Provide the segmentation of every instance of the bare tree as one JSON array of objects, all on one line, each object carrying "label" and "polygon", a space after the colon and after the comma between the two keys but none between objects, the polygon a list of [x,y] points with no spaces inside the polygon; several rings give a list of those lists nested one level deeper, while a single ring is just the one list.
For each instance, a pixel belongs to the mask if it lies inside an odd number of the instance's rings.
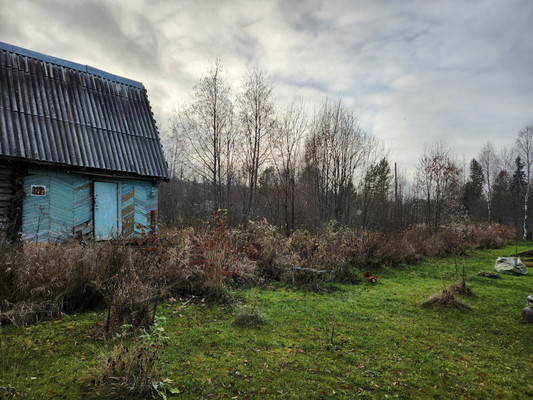
[{"label": "bare tree", "polygon": [[515,166],[516,152],[514,148],[510,149],[504,146],[504,147],[500,149],[499,158],[500,158],[499,163],[499,169],[505,171],[508,175],[512,175]]},{"label": "bare tree", "polygon": [[265,72],[256,67],[248,72],[243,85],[242,91],[238,97],[240,130],[242,134],[244,151],[243,156],[243,165],[248,188],[248,197],[245,202],[244,213],[247,217],[252,215],[256,200],[260,170],[269,155],[269,141],[274,130],[275,121],[274,114],[274,105],[272,96],[273,86],[269,78]]},{"label": "bare tree", "polygon": [[161,140],[162,144],[168,164],[170,178],[168,182],[160,182],[159,187],[158,205],[160,219],[169,225],[175,226],[180,224],[180,216],[181,211],[175,207],[175,202],[176,196],[182,193],[182,184],[187,171],[184,155],[184,144],[182,138],[172,128],[165,132],[161,132]]},{"label": "bare tree", "polygon": [[370,141],[367,135],[360,127],[355,114],[344,107],[341,100],[334,102],[326,100],[320,111],[316,114],[305,147],[306,173],[313,181],[314,191],[318,199],[319,211],[323,222],[333,218],[341,223],[349,223],[351,201],[355,194],[355,183],[356,173],[369,151]]},{"label": "bare tree", "polygon": [[531,170],[533,162],[533,126],[527,126],[520,131],[516,140],[516,145],[519,156],[524,164],[525,172],[525,183],[523,193],[523,240],[526,240],[527,236],[528,203],[531,183]]},{"label": "bare tree", "polygon": [[223,75],[223,69],[220,59],[216,59],[205,76],[201,78],[194,88],[192,103],[176,114],[172,125],[177,135],[183,135],[187,143],[188,149],[188,158],[190,166],[194,172],[198,176],[211,187],[211,197],[215,211],[223,206],[225,198],[224,193],[224,179],[230,179],[233,155],[232,153],[233,139],[232,135],[233,107],[230,97],[231,93],[229,85]]},{"label": "bare tree", "polygon": [[308,124],[305,104],[300,100],[295,100],[288,105],[281,115],[275,133],[272,144],[272,162],[276,172],[277,176],[279,198],[281,202],[283,217],[283,227],[288,236],[295,228],[295,209],[297,168],[301,157],[302,141],[307,129]]},{"label": "bare tree", "polygon": [[494,182],[499,171],[499,159],[495,150],[491,142],[487,142],[481,150],[479,157],[479,164],[481,165],[485,179],[485,187],[487,199],[487,216],[489,224],[493,223],[492,222],[492,190]]},{"label": "bare tree", "polygon": [[170,118],[170,128],[161,134],[161,138],[163,149],[164,149],[171,179],[175,178],[180,179],[184,179],[191,178],[190,174],[190,170],[188,162],[188,144],[181,132],[177,119],[178,112],[175,109],[174,116]]},{"label": "bare tree", "polygon": [[424,152],[419,160],[417,171],[417,183],[423,190],[426,200],[426,222],[429,228],[438,230],[442,222],[443,210],[447,211],[448,217],[452,218],[459,212],[458,208],[457,194],[461,172],[457,166],[453,158],[452,151],[445,141],[441,139],[432,145],[425,147]]}]

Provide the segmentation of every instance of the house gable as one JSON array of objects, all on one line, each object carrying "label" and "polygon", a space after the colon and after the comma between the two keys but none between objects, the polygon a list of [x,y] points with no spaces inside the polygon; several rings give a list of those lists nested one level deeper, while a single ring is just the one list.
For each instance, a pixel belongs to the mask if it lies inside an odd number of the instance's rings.
[{"label": "house gable", "polygon": [[76,168],[135,175],[143,178],[168,179],[168,171],[156,125],[144,86],[140,83],[113,75],[100,70],[37,53],[0,42],[0,158]]}]

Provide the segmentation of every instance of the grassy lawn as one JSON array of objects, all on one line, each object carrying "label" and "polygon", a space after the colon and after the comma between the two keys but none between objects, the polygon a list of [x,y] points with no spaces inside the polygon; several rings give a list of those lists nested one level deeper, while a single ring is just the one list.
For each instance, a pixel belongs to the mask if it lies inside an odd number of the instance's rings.
[{"label": "grassy lawn", "polygon": [[[516,399],[533,397],[533,325],[523,323],[520,317],[526,296],[533,293],[533,276],[516,277],[503,275],[503,279],[495,280],[476,276],[480,270],[492,271],[496,257],[515,253],[515,245],[500,250],[480,251],[457,258],[459,265],[464,261],[471,286],[477,297],[460,297],[473,311],[446,310],[420,307],[426,299],[454,281],[454,258],[433,258],[416,265],[378,271],[379,283],[373,287],[365,281],[357,285],[334,285],[319,293],[282,284],[238,291],[239,302],[232,306],[210,305],[195,299],[182,308],[182,301],[164,303],[158,309],[158,314],[166,317],[165,334],[170,338],[162,356],[162,375],[179,393],[168,397],[186,399],[246,399],[269,398],[277,399],[436,398]],[[103,353],[107,353],[120,339],[102,339],[105,313],[88,313],[23,328],[1,326],[0,342],[0,397],[45,399],[95,397],[85,389],[90,377],[88,371]],[[266,323],[258,327],[239,327],[233,323],[239,303],[253,304],[264,315]],[[530,250],[531,246],[519,244],[518,251]]]}]

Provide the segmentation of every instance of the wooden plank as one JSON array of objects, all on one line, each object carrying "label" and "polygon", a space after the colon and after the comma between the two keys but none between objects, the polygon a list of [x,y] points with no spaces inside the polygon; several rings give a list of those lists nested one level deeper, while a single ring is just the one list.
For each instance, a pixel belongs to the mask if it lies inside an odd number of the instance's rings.
[{"label": "wooden plank", "polygon": [[78,176],[79,180],[75,184],[73,194],[73,215],[75,225],[79,224],[92,222],[93,216],[93,205],[92,184],[87,177]]},{"label": "wooden plank", "polygon": [[74,191],[82,191],[89,190],[90,182],[86,182],[88,183],[81,184],[80,186],[74,187]]},{"label": "wooden plank", "polygon": [[295,270],[299,270],[314,273],[319,274],[330,273],[334,271],[330,270],[318,270],[310,268],[299,267],[293,266],[292,269]]},{"label": "wooden plank", "polygon": [[52,232],[53,240],[61,241],[69,238],[73,236],[73,188],[78,180],[76,175],[61,173],[56,173],[58,174],[50,178],[49,199],[50,197],[50,209],[49,213],[50,219],[50,231]]},{"label": "wooden plank", "polygon": [[134,196],[134,190],[132,190],[126,193],[126,194],[122,196],[122,201],[123,203],[127,201],[128,200],[132,199]]},{"label": "wooden plank", "polygon": [[132,214],[134,211],[134,206],[135,205],[131,204],[128,206],[123,208],[122,211],[122,217],[126,217],[128,214]]},{"label": "wooden plank", "polygon": [[316,284],[318,276],[327,273],[331,274],[330,275],[330,280],[332,284],[334,281],[335,270],[317,270],[310,268],[301,267],[293,266],[291,269],[292,280],[292,284],[295,285],[295,271],[301,271],[308,272],[313,274],[315,278],[315,284]]}]

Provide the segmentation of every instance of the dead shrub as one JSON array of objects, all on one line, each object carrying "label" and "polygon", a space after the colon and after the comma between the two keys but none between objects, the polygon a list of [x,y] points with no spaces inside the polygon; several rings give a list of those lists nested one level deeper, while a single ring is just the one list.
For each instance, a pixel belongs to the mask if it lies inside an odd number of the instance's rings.
[{"label": "dead shrub", "polygon": [[209,222],[201,229],[190,235],[191,247],[186,273],[190,281],[195,283],[189,286],[192,292],[188,293],[215,299],[228,299],[231,297],[226,295],[228,288],[241,285],[262,283],[262,279],[257,272],[257,263],[247,258],[244,246],[239,242],[239,238],[235,231],[231,231],[226,228],[226,215],[223,211],[213,215]]},{"label": "dead shrub", "polygon": [[408,230],[387,236],[387,244],[391,267],[404,263],[415,263],[422,257],[421,253],[417,250],[416,243],[417,237],[412,237],[412,231]]},{"label": "dead shrub", "polygon": [[465,296],[473,297],[477,296],[476,295],[472,288],[463,281],[465,280],[460,280],[460,281],[456,283],[449,286],[449,290],[453,292],[454,293]]},{"label": "dead shrub", "polygon": [[279,229],[269,224],[265,221],[249,222],[245,231],[236,236],[237,241],[244,250],[248,259],[256,263],[258,275],[267,282],[279,281],[287,272],[293,263],[287,250],[287,238],[280,234]]},{"label": "dead shrub", "polygon": [[55,302],[51,301],[32,302],[26,301],[19,301],[15,303],[5,301],[1,303],[1,305],[4,311],[0,312],[0,324],[6,323],[23,326],[29,324],[36,323],[44,320],[62,317],[65,315]]},{"label": "dead shrub", "polygon": [[461,254],[468,250],[479,248],[483,249],[488,248],[499,248],[511,241],[517,238],[516,229],[496,224],[451,224],[453,225],[444,226],[437,232],[428,230],[424,225],[414,225],[405,230],[390,237],[391,245],[394,249],[394,254],[393,259],[396,263],[405,262],[415,262],[422,257],[440,256],[444,256],[452,254]]},{"label": "dead shrub", "polygon": [[161,354],[165,344],[164,329],[159,320],[148,332],[141,336],[137,342],[131,345],[120,343],[114,346],[109,355],[102,354],[99,363],[88,371],[89,390],[95,392],[99,397],[114,398],[148,398],[165,397],[162,388],[160,365],[161,365]]},{"label": "dead shrub", "polygon": [[[14,245],[7,242],[4,238],[0,238],[0,303],[5,300],[8,300],[11,296],[12,288],[17,269],[21,263],[22,251],[22,247],[19,245]],[[0,311],[2,311],[2,307],[0,304]]]},{"label": "dead shrub", "polygon": [[[10,256],[10,262],[3,266],[4,270],[3,274],[9,274],[7,282],[3,286],[0,309],[0,319],[8,319],[25,323],[61,315],[64,310],[64,299],[68,297],[73,298],[77,295],[71,293],[72,288],[94,280],[95,276],[93,269],[87,267],[85,260],[88,250],[74,243],[54,244],[47,244],[25,243],[13,245],[5,250]],[[94,287],[93,294],[99,290]]]},{"label": "dead shrub", "polygon": [[68,314],[90,311],[103,310],[106,306],[106,300],[101,288],[96,282],[90,280],[86,277],[80,277],[70,286],[66,288],[65,292],[59,295],[57,303],[62,311]]},{"label": "dead shrub", "polygon": [[352,264],[363,270],[371,269],[376,270],[387,258],[386,246],[385,245],[386,239],[383,234],[370,231],[366,229],[361,229],[354,234],[352,248],[350,254]]},{"label": "dead shrub", "polygon": [[[36,243],[31,242],[12,244],[0,240],[0,321],[33,321],[67,312],[77,312],[101,308],[106,304],[132,304],[162,292],[202,296],[215,301],[232,301],[231,288],[278,280],[290,280],[292,265],[322,270],[335,270],[336,281],[358,282],[362,270],[378,271],[382,265],[393,266],[402,263],[414,263],[422,257],[459,253],[476,248],[494,248],[516,238],[516,230],[498,224],[450,225],[432,233],[420,224],[390,235],[365,229],[353,230],[331,223],[325,225],[316,233],[298,229],[287,239],[274,227],[265,222],[250,222],[244,231],[227,229],[225,212],[219,212],[197,229],[166,230],[157,235],[146,235],[134,240],[116,240],[104,242]],[[131,322],[127,315],[118,316],[118,324]],[[140,315],[134,317],[133,321],[142,325],[146,319]]]},{"label": "dead shrub", "polygon": [[[351,229],[340,227],[334,222],[325,225],[323,229],[315,235],[311,235],[308,231],[295,231],[289,240],[289,247],[294,265],[317,270],[334,270],[336,279],[348,282],[356,282],[358,278],[354,268],[353,257],[354,243]],[[307,277],[315,282],[317,280]],[[305,279],[305,273],[301,277]]]},{"label": "dead shrub", "polygon": [[499,248],[506,244],[507,242],[518,239],[518,234],[516,229],[498,224],[478,224],[476,225],[472,225],[468,227],[468,238],[471,243],[473,248],[488,249],[494,249]]},{"label": "dead shrub", "polygon": [[[24,243],[19,251],[13,248],[12,253],[17,252],[9,265],[9,280],[2,293],[0,312],[4,319],[17,320],[15,314],[19,313],[20,319],[25,321],[32,320],[29,315],[33,309],[35,321],[45,314],[52,316],[63,312],[77,312],[103,308],[107,304],[118,300],[117,296],[129,297],[135,290],[135,299],[144,295],[143,291],[149,286],[151,287],[150,274],[132,267],[143,255],[133,250],[122,241],[111,241],[102,243],[88,243],[82,246],[75,242],[61,243]],[[46,310],[42,310],[43,305],[47,305]],[[6,274],[5,268],[2,274]]]},{"label": "dead shrub", "polygon": [[124,280],[121,284],[116,287],[111,301],[108,303],[112,305],[110,312],[110,324],[109,329],[112,331],[118,331],[122,325],[127,324],[131,325],[135,328],[144,327],[148,327],[152,321],[151,303],[145,300],[155,297],[157,293],[156,289],[137,278],[134,278],[130,281]]},{"label": "dead shrub", "polygon": [[[455,283],[449,286],[449,290],[454,293],[461,295],[473,297],[477,296],[476,295],[470,286],[466,283],[467,279],[467,275],[465,269],[465,264],[463,261],[462,270],[462,274],[459,280]],[[457,265],[456,268],[457,270]]]},{"label": "dead shrub", "polygon": [[448,288],[444,288],[442,293],[431,296],[422,306],[428,308],[433,308],[437,307],[441,308],[463,310],[473,310],[470,306],[458,299],[454,291]]},{"label": "dead shrub", "polygon": [[303,266],[304,260],[309,260],[312,258],[313,254],[318,246],[314,237],[306,230],[295,230],[292,234],[288,240],[288,246],[291,253],[295,258],[295,262]]}]

